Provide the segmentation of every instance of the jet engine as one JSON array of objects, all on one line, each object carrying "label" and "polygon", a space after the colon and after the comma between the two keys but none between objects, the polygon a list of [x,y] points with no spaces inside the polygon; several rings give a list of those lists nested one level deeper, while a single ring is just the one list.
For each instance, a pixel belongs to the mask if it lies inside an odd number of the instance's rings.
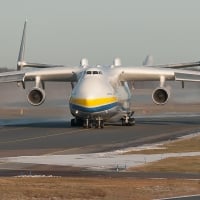
[{"label": "jet engine", "polygon": [[170,95],[169,91],[165,88],[164,87],[160,87],[158,88],[157,88],[153,91],[152,96],[152,98],[155,104],[161,105],[165,104],[168,100]]},{"label": "jet engine", "polygon": [[36,88],[34,88],[29,92],[27,97],[30,104],[34,106],[38,106],[40,105],[44,102],[45,98],[45,91],[43,89],[35,87]]}]

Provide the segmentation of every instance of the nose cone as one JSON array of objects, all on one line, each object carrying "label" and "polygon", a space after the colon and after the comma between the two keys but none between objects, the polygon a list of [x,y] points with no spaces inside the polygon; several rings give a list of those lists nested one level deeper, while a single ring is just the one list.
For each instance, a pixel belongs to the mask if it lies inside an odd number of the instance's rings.
[{"label": "nose cone", "polygon": [[72,96],[76,98],[80,98],[89,99],[99,98],[111,96],[114,94],[114,91],[112,87],[104,76],[101,71],[93,70],[90,70],[86,71],[82,79],[78,82],[76,86],[72,92]]},{"label": "nose cone", "polygon": [[114,95],[114,91],[110,84],[102,77],[94,76],[86,76],[77,84],[72,93],[70,101],[70,106],[79,110],[86,112],[98,112],[103,110],[108,109],[112,106],[117,103],[117,99]]}]

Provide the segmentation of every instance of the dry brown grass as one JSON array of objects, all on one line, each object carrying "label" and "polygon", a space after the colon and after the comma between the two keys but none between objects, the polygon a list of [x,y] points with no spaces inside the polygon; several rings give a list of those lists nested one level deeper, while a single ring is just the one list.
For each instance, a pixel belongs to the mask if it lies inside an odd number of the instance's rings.
[{"label": "dry brown grass", "polygon": [[171,153],[189,152],[200,152],[200,136],[195,136],[197,137],[192,137],[192,138],[175,141],[171,141],[170,143],[164,145],[160,145],[161,149],[147,149],[139,151],[130,151],[125,154],[154,154]]},{"label": "dry brown grass", "polygon": [[167,179],[153,180],[149,179],[109,178],[104,178],[99,178],[0,178],[0,199],[3,200],[11,199],[13,200],[18,199],[22,200],[33,199],[50,199],[54,200],[67,199],[71,200],[86,199],[90,199],[119,200],[123,199],[124,200],[135,200],[133,199],[142,200],[147,200],[157,198],[168,197],[176,195],[196,194],[200,192],[200,181],[189,180]]},{"label": "dry brown grass", "polygon": [[130,168],[129,171],[136,171],[155,172],[169,172],[188,173],[199,173],[200,175],[200,156],[194,156],[190,157],[185,157],[171,158],[167,158],[156,162],[148,163],[146,165]]},{"label": "dry brown grass", "polygon": [[[200,156],[193,156],[191,157],[184,157],[168,158],[157,161],[158,162],[149,163],[145,165],[137,167],[130,168],[129,170],[131,171],[135,171],[156,172],[154,171],[161,172],[181,172],[188,173],[186,172],[195,173],[200,173]],[[148,150],[134,151],[128,152],[128,154],[162,154],[166,153],[193,152],[199,152],[200,150],[200,136],[196,136],[188,139],[183,139],[176,141],[174,141],[164,145],[160,146],[165,148],[163,149],[152,149]]]}]

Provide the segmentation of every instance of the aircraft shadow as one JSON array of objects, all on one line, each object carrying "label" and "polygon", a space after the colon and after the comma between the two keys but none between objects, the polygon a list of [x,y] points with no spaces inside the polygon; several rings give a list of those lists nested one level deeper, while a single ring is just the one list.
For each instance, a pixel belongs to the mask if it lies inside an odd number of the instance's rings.
[{"label": "aircraft shadow", "polygon": [[71,128],[70,123],[71,122],[66,122],[60,121],[62,122],[54,121],[56,122],[52,121],[50,122],[36,122],[24,123],[20,123],[14,124],[16,123],[4,125],[2,126],[7,127],[30,127],[35,128],[33,127],[38,128]]},{"label": "aircraft shadow", "polygon": [[[60,121],[57,119],[48,121],[38,120],[34,119],[34,120],[16,120],[11,120],[7,119],[5,123],[1,123],[1,126],[6,127],[22,127],[49,128],[82,128],[82,126],[72,127],[70,121],[66,120],[60,120]],[[165,119],[165,118],[160,119],[154,118],[141,118],[137,119],[136,117],[136,122],[135,126],[146,125],[171,125],[200,125],[200,117],[198,116],[194,117],[188,117],[184,118],[180,117],[174,118],[169,118]],[[113,127],[120,126],[121,128],[121,123],[119,122],[115,123],[105,123],[105,127],[108,126],[115,126]],[[135,127],[133,126],[132,126],[133,128]]]}]

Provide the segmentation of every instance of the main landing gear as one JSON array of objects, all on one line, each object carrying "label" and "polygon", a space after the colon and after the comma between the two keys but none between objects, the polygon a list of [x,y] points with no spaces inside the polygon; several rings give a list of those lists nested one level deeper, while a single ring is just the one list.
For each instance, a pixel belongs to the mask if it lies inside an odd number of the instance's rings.
[{"label": "main landing gear", "polygon": [[[71,125],[72,127],[77,126],[84,126],[82,127],[89,129],[87,128],[92,128],[94,127],[100,129],[104,128],[104,121],[102,117],[97,117],[94,119],[88,119],[90,118],[83,119],[77,118],[71,119]],[[131,126],[135,125],[135,118],[133,116],[134,112],[128,112],[126,113],[125,113],[123,117],[121,119],[121,125],[124,126]]]},{"label": "main landing gear", "polygon": [[104,123],[103,119],[99,118],[100,119],[96,119],[95,122],[95,128],[104,128]]},{"label": "main landing gear", "polygon": [[122,126],[131,126],[135,125],[135,118],[133,116],[134,112],[131,112],[127,113],[127,114],[122,117],[124,118],[121,118],[121,122]]}]

